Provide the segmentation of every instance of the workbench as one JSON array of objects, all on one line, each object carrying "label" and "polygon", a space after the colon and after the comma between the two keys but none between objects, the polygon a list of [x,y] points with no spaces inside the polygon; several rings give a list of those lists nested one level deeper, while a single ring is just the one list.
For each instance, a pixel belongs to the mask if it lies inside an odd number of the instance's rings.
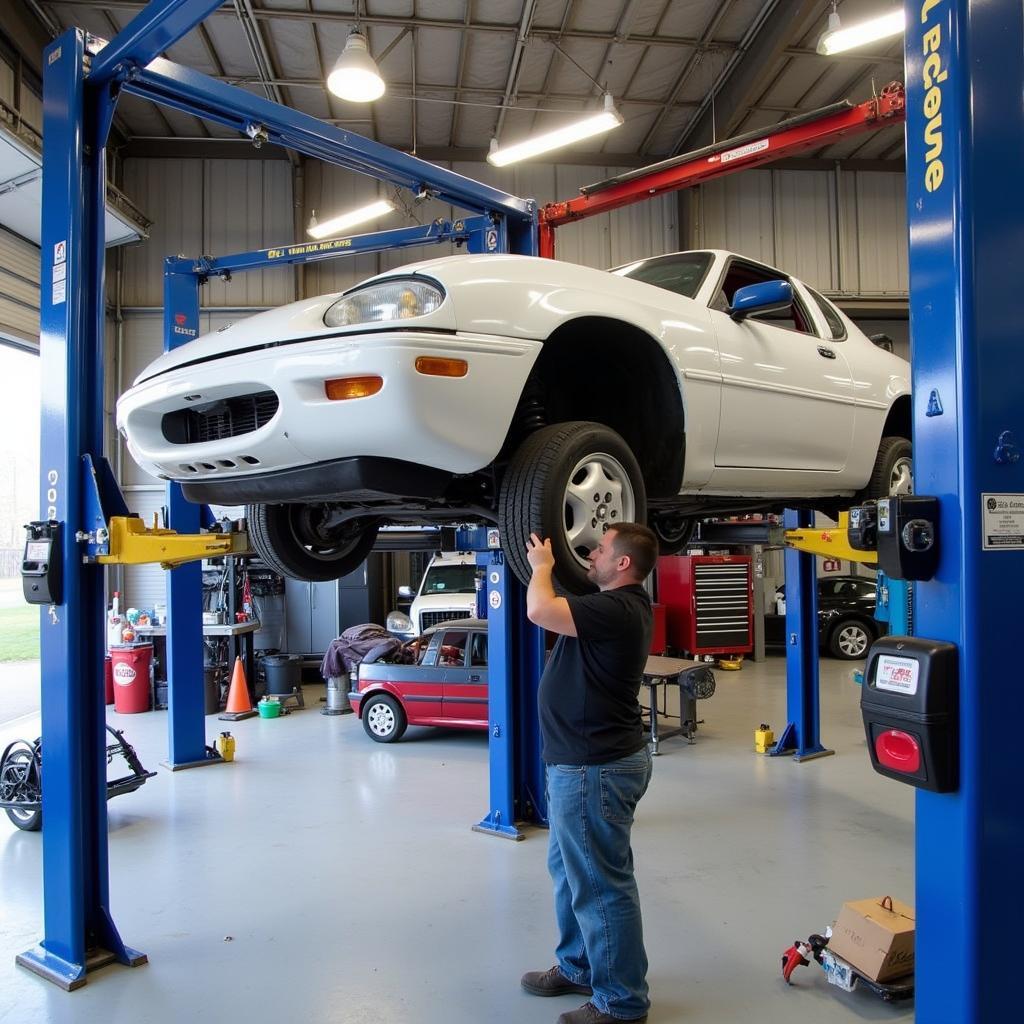
[{"label": "workbench", "polygon": [[[691,660],[649,655],[645,665],[642,682],[648,690],[647,712],[649,716],[649,740],[652,755],[658,756],[660,740],[684,734],[690,744],[695,743],[694,736],[698,723],[695,698],[684,690],[680,683],[680,674],[702,663]],[[667,712],[666,687],[675,685],[679,691],[679,715]],[[680,724],[669,728],[659,728],[658,720],[659,716],[678,720]]]},{"label": "workbench", "polygon": [[[254,652],[254,634],[261,628],[261,624],[257,619],[240,623],[202,624],[202,638],[221,638],[226,640],[228,649],[226,663],[227,681],[230,682],[232,668],[236,656],[242,657],[251,703],[256,706],[256,670]],[[154,643],[154,654],[160,658],[160,663],[166,672],[166,659],[165,640],[167,632],[167,625],[148,625],[135,627],[136,635],[140,638],[152,638]]]}]

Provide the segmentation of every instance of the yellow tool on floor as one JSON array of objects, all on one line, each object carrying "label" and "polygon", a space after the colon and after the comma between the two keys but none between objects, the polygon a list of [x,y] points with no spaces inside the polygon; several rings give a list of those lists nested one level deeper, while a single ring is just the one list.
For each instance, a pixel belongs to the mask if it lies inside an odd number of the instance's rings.
[{"label": "yellow tool on floor", "polygon": [[775,745],[775,739],[773,731],[767,723],[761,723],[754,733],[754,748],[756,752],[762,754],[767,753],[770,748]]},{"label": "yellow tool on floor", "polygon": [[716,662],[717,667],[723,670],[736,671],[740,670],[743,665],[743,657],[739,656],[734,658],[726,657],[719,657]]}]

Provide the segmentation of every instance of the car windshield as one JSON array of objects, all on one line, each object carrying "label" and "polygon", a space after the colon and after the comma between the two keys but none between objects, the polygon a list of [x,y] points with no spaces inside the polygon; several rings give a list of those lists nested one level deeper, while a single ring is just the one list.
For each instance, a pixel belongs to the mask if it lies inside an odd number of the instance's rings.
[{"label": "car windshield", "polygon": [[434,566],[428,571],[421,589],[421,595],[451,594],[475,594],[475,585],[476,567],[472,563],[462,565]]},{"label": "car windshield", "polygon": [[705,252],[691,252],[650,258],[613,269],[612,273],[655,286],[689,298],[694,298],[703,280],[712,261],[712,254]]}]

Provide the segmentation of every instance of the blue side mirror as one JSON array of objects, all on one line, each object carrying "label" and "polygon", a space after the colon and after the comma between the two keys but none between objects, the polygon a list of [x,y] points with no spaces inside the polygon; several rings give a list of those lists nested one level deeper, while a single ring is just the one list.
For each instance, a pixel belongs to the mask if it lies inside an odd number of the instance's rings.
[{"label": "blue side mirror", "polygon": [[728,311],[732,319],[738,322],[755,313],[769,312],[789,308],[793,301],[792,287],[788,281],[774,280],[745,286],[734,292],[732,308]]}]

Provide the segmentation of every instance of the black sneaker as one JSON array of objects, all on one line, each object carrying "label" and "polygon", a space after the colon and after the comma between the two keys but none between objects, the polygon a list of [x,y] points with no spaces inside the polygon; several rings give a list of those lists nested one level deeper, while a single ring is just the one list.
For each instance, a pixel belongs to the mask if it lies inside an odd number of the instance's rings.
[{"label": "black sneaker", "polygon": [[523,975],[521,982],[522,988],[532,994],[540,996],[557,996],[567,994],[573,994],[592,995],[592,989],[588,986],[577,984],[566,978],[557,965],[544,972],[529,972]]},{"label": "black sneaker", "polygon": [[636,1018],[619,1018],[601,1011],[590,1001],[575,1010],[561,1014],[558,1018],[556,1024],[635,1024],[641,1024],[647,1020],[647,1014]]}]

